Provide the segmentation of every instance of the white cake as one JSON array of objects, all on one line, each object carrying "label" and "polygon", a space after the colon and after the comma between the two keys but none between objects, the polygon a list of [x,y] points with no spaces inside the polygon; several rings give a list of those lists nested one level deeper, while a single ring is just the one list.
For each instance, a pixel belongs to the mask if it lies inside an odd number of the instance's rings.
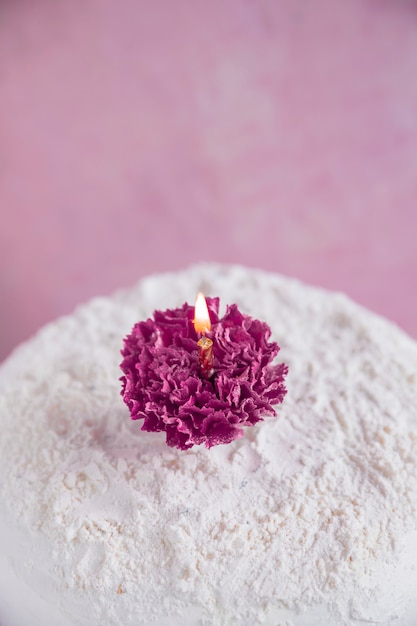
[{"label": "white cake", "polygon": [[[312,288],[286,278],[244,268],[203,265],[179,273],[150,277],[110,298],[95,299],[68,316],[46,326],[36,337],[16,350],[0,370],[0,626],[195,626],[268,626],[417,625],[417,344],[389,323],[354,304],[344,296]],[[244,438],[208,450],[201,446],[185,451],[166,447],[164,433],[144,433],[130,415],[120,396],[120,351],[123,339],[136,321],[150,317],[154,311],[193,302],[198,291],[221,297],[221,308],[235,301],[243,312],[268,322],[281,349],[279,359],[289,364],[288,393],[277,415],[246,430]]]}]

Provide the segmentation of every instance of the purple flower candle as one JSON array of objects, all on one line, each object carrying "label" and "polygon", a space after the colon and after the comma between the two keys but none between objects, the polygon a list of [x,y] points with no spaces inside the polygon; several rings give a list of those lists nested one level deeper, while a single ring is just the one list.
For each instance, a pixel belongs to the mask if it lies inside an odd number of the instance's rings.
[{"label": "purple flower candle", "polygon": [[[215,445],[229,443],[243,435],[243,426],[253,426],[266,415],[276,415],[273,405],[281,403],[286,393],[284,379],[289,369],[284,363],[271,364],[279,350],[278,343],[269,341],[271,333],[269,325],[241,313],[235,304],[228,306],[224,317],[219,319],[219,298],[207,298],[209,316],[208,323],[197,314],[192,306],[185,304],[180,308],[154,312],[154,318],[137,323],[124,341],[121,368],[123,372],[121,394],[130,411],[132,419],[143,419],[142,431],[165,431],[167,445],[185,450],[201,443],[209,448]],[[209,340],[209,355],[206,347],[196,343],[204,337]]]}]

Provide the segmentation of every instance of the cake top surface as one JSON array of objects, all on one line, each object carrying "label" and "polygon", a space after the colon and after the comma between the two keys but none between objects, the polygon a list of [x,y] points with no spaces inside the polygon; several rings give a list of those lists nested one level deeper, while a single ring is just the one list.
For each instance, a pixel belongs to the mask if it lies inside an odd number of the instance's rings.
[{"label": "cake top surface", "polygon": [[[33,339],[19,348],[0,369],[0,471],[4,477],[0,490],[3,509],[53,545],[52,565],[63,583],[59,593],[70,594],[82,590],[95,604],[95,614],[116,625],[119,608],[108,602],[109,594],[116,594],[127,625],[140,610],[144,622],[178,611],[185,602],[199,602],[212,623],[225,623],[222,608],[241,625],[267,619],[270,602],[284,611],[331,601],[335,615],[349,615],[344,619],[365,619],[379,611],[383,620],[392,607],[371,605],[377,586],[397,583],[372,578],[372,564],[394,561],[407,532],[416,530],[417,474],[417,345],[393,325],[363,309],[341,294],[326,292],[280,276],[234,266],[200,265],[178,273],[152,276],[110,298],[97,298],[41,330]],[[123,338],[137,321],[151,316],[154,310],[181,306],[185,301],[193,302],[197,291],[221,298],[221,306],[235,302],[243,312],[267,322],[281,348],[278,358],[289,364],[288,394],[277,415],[245,431],[245,438],[209,450],[198,446],[184,452],[166,447],[164,433],[142,433],[139,422],[132,422],[120,396],[120,352]]]}]

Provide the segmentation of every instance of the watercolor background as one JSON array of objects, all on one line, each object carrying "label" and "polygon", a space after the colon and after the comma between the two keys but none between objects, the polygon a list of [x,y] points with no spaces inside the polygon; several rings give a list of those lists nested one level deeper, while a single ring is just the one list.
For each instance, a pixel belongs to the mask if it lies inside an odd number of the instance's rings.
[{"label": "watercolor background", "polygon": [[417,338],[417,3],[393,0],[195,0],[17,0],[0,2],[0,360],[44,323],[71,310],[83,300],[129,285],[148,273],[180,268],[200,260],[239,263],[284,273],[327,288],[345,291],[356,300],[392,320]]}]

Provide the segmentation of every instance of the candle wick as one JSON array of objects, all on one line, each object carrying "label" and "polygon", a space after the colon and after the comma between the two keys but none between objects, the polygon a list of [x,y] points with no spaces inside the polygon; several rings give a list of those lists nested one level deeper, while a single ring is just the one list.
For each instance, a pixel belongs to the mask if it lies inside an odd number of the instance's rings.
[{"label": "candle wick", "polygon": [[203,333],[197,344],[199,348],[199,362],[202,375],[206,378],[210,378],[213,373],[213,341],[209,338]]}]

